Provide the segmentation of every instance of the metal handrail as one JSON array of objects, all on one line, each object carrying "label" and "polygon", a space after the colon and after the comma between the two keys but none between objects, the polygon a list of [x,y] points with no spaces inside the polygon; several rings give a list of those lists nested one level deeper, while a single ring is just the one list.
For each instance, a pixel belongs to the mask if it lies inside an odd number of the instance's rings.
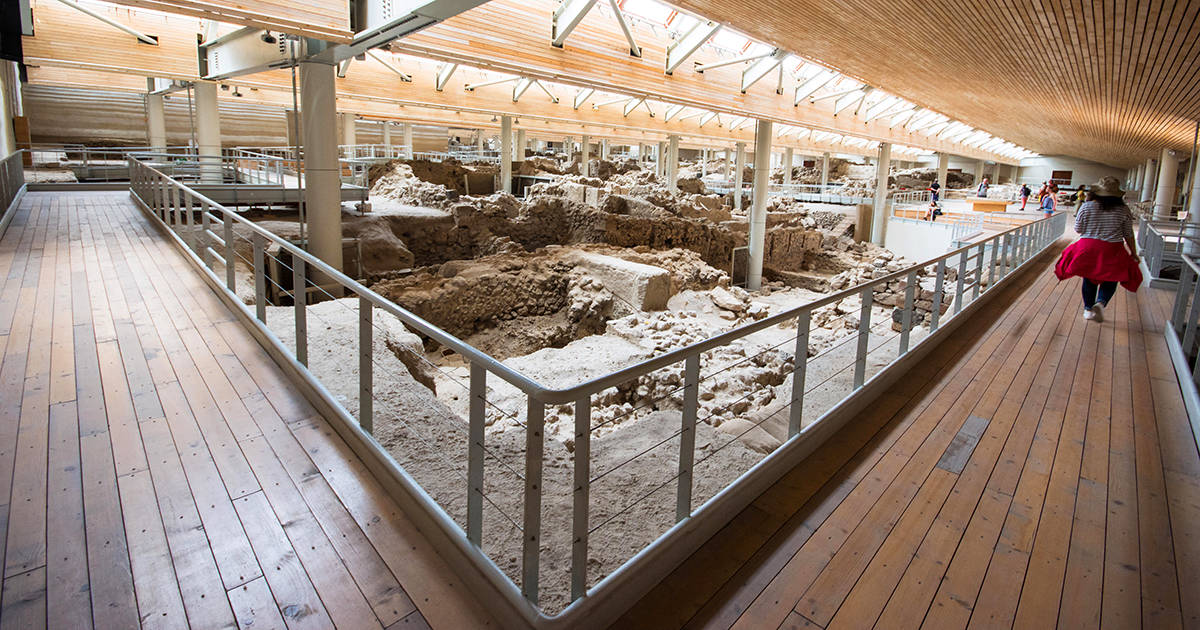
[{"label": "metal handrail", "polygon": [[[809,326],[812,312],[853,296],[863,298],[854,371],[854,392],[881,375],[881,371],[866,379],[866,361],[876,289],[902,279],[907,285],[898,360],[913,349],[909,347],[918,278],[932,266],[937,276],[929,331],[937,331],[943,311],[947,320],[1049,245],[1063,233],[1067,217],[1063,213],[1011,229],[858,285],[570,387],[551,389],[401,307],[299,247],[227,209],[137,158],[130,156],[131,191],[167,228],[200,227],[201,244],[190,245],[218,283],[212,260],[225,259],[225,284],[231,295],[235,288],[233,230],[235,223],[250,232],[254,250],[253,276],[258,298],[253,316],[265,325],[265,249],[269,242],[292,257],[298,281],[304,281],[306,271],[359,297],[360,358],[370,360],[371,312],[375,307],[390,314],[414,330],[463,356],[470,365],[470,398],[467,517],[465,531],[434,502],[429,505],[442,522],[464,536],[483,567],[491,566],[481,550],[485,407],[487,403],[486,373],[493,373],[527,396],[523,509],[521,594],[538,610],[539,556],[541,549],[542,455],[545,406],[575,402],[576,437],[571,588],[573,602],[559,617],[579,610],[588,594],[612,587],[633,563],[644,562],[644,551],[589,589],[587,585],[588,516],[592,395],[668,366],[684,363],[684,434],[695,436],[701,354],[793,319],[797,327],[789,433],[785,448],[832,412],[828,412],[808,427],[802,427]],[[695,451],[694,440],[681,439],[676,522],[703,514],[710,519],[715,501],[754,472],[749,470],[695,510],[691,506],[691,469]],[[358,424],[369,434],[373,428],[371,365],[361,364]],[[297,361],[304,364],[307,347],[303,301],[297,301]],[[649,545],[654,547],[673,534],[668,532]],[[193,216],[198,210],[202,226],[193,226]],[[985,260],[989,254],[986,289],[984,283]],[[223,223],[224,237],[214,233]]]}]

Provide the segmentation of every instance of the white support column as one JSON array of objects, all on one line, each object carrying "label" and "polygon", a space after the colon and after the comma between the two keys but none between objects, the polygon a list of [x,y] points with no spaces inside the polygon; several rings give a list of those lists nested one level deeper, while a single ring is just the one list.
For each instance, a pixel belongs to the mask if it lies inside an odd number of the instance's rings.
[{"label": "white support column", "polygon": [[485,131],[481,129],[476,131],[476,146],[477,152],[482,153],[485,149]]},{"label": "white support column", "polygon": [[738,210],[742,210],[742,189],[744,176],[745,160],[745,143],[739,141],[734,148],[736,154],[734,168],[735,168],[734,185],[734,209]]},{"label": "white support column", "polygon": [[405,155],[407,159],[412,159],[414,153],[413,134],[413,127],[411,123],[406,122],[401,124],[403,141],[405,148]]},{"label": "white support column", "polygon": [[1154,177],[1156,173],[1155,168],[1155,160],[1151,158],[1146,161],[1143,173],[1141,195],[1141,201],[1148,202],[1154,200]]},{"label": "white support column", "polygon": [[749,221],[749,261],[747,273],[747,290],[756,291],[761,288],[762,271],[765,255],[765,239],[771,152],[771,144],[773,136],[773,122],[759,120],[756,124],[755,137],[752,206]]},{"label": "white support column", "polygon": [[727,147],[724,151],[723,167],[724,173],[724,179],[728,182],[731,178],[732,170],[732,166],[730,149]]},{"label": "white support column", "polygon": [[356,129],[357,131],[357,118],[355,114],[351,113],[340,113],[342,129],[342,137],[341,144],[345,145],[352,146],[357,144]]},{"label": "white support column", "polygon": [[1158,181],[1155,199],[1153,215],[1156,220],[1164,220],[1171,217],[1172,206],[1175,202],[1177,196],[1176,182],[1178,173],[1179,161],[1177,153],[1171,149],[1163,149],[1160,162]]},{"label": "white support column", "polygon": [[222,147],[219,112],[217,98],[217,84],[209,82],[196,82],[194,86],[196,113],[196,136],[201,165],[201,179],[205,182],[220,183],[222,179],[220,155]]},{"label": "white support column", "polygon": [[501,116],[500,147],[501,164],[500,183],[500,190],[503,192],[512,192],[512,157],[513,153],[512,146],[513,137],[512,130],[512,117],[507,115]]},{"label": "white support column", "polygon": [[783,175],[782,182],[785,187],[792,183],[792,173],[794,161],[794,150],[791,146],[784,149],[783,168]]},{"label": "white support column", "polygon": [[527,134],[525,129],[519,129],[517,132],[517,137],[514,160],[519,162],[524,161],[527,142]]},{"label": "white support column", "polygon": [[568,136],[563,139],[563,151],[566,156],[566,160],[568,164],[573,160],[573,137]]},{"label": "white support column", "polygon": [[701,171],[701,179],[707,178],[707,168],[709,157],[708,152],[710,151],[706,148],[702,148],[700,153]]},{"label": "white support column", "polygon": [[590,136],[584,134],[581,138],[581,148],[580,165],[579,169],[581,174],[585,176],[590,176],[589,160],[590,158]]},{"label": "white support column", "polygon": [[675,135],[668,136],[667,174],[666,174],[668,190],[674,191],[678,190],[679,145],[679,136]]},{"label": "white support column", "polygon": [[16,135],[12,124],[14,113],[14,104],[10,95],[17,90],[12,89],[18,81],[16,75],[14,62],[6,61],[0,61],[0,158],[7,157],[16,151]]},{"label": "white support column", "polygon": [[381,127],[382,143],[386,149],[391,147],[391,125],[390,121],[381,121]]},{"label": "white support column", "polygon": [[879,156],[877,160],[876,181],[872,227],[872,243],[883,246],[888,219],[887,212],[889,206],[887,198],[889,180],[891,143],[880,143]]},{"label": "white support column", "polygon": [[339,153],[336,129],[335,66],[311,62],[301,62],[299,68],[301,99],[305,200],[308,240],[308,251],[338,270],[343,268]]},{"label": "white support column", "polygon": [[[1187,219],[1187,223],[1193,225],[1200,225],[1200,156],[1193,155],[1191,159],[1192,176],[1191,177],[1191,187]],[[1185,240],[1184,245],[1184,251],[1189,254],[1194,255],[1200,250],[1200,245],[1189,240]]]},{"label": "white support column", "polygon": [[944,197],[946,190],[948,174],[949,155],[943,152],[938,153],[937,174],[937,182],[939,185],[940,194]]},{"label": "white support column", "polygon": [[600,140],[600,159],[605,160],[609,160],[610,150],[609,140],[605,138]]},{"label": "white support column", "polygon": [[829,179],[830,157],[830,152],[824,152],[822,158],[822,168],[821,183],[822,187],[827,187]]},{"label": "white support column", "polygon": [[656,175],[660,178],[665,178],[666,174],[665,163],[666,165],[666,143],[661,141],[657,143],[655,154],[655,159]]},{"label": "white support column", "polygon": [[165,120],[164,101],[162,94],[147,94],[146,98],[147,116],[148,144],[155,151],[161,152],[165,151],[167,145]]},{"label": "white support column", "polygon": [[977,187],[982,180],[985,176],[986,162],[981,159],[977,161],[975,172],[975,184]]}]

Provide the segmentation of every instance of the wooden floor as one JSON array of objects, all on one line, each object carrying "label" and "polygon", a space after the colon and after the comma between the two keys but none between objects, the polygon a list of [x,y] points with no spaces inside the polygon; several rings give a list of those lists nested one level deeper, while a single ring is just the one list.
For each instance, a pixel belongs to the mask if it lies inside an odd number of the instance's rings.
[{"label": "wooden floor", "polygon": [[1056,250],[943,343],[932,356],[826,447],[776,484],[632,609],[614,628],[1017,628],[1200,628],[1200,462],[1162,336],[1170,293],[1145,289],[1135,295],[1120,290],[1101,324],[1083,321],[1077,280],[1057,284],[1049,270]]},{"label": "wooden floor", "polygon": [[358,460],[185,261],[131,204],[126,193],[29,193],[0,245],[0,547],[3,566],[0,628],[329,628],[472,628],[496,625],[461,590],[452,574]]}]

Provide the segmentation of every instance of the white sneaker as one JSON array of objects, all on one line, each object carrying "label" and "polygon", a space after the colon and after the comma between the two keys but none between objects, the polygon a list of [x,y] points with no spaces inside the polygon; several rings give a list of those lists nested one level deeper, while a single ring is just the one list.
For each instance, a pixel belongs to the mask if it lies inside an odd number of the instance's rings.
[{"label": "white sneaker", "polygon": [[1085,309],[1082,317],[1086,320],[1096,320],[1096,314],[1093,310],[1089,309]]},{"label": "white sneaker", "polygon": [[1098,322],[1103,322],[1103,305],[1098,302],[1092,307],[1091,311],[1094,315],[1093,319]]}]

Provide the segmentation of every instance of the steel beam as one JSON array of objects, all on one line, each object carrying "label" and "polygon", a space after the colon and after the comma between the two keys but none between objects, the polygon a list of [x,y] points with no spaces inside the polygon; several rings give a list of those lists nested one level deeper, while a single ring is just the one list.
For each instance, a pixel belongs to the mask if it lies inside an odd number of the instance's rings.
[{"label": "steel beam", "polygon": [[772,71],[779,67],[787,53],[779,49],[775,49],[770,55],[762,58],[754,62],[743,70],[741,84],[741,93],[746,93],[749,88]]},{"label": "steel beam", "polygon": [[583,18],[591,9],[596,4],[597,0],[564,0],[552,14],[551,44],[555,47],[562,48],[566,39]]},{"label": "steel beam", "polygon": [[719,24],[709,21],[703,21],[697,23],[686,33],[667,47],[665,74],[670,75],[689,57],[713,36],[720,28]]}]

